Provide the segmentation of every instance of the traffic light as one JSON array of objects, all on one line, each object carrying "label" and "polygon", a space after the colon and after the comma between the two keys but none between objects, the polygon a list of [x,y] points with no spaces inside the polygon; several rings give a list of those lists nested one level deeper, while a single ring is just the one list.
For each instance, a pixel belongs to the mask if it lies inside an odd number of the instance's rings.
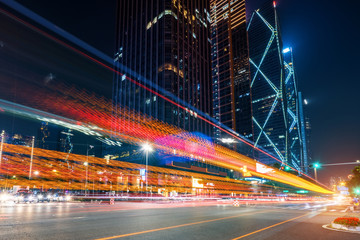
[{"label": "traffic light", "polygon": [[357,188],[354,190],[355,194],[360,194],[360,188]]},{"label": "traffic light", "polygon": [[314,163],[313,166],[315,168],[320,168],[321,164],[319,163]]},{"label": "traffic light", "polygon": [[291,169],[289,166],[285,166],[285,170],[288,171]]},{"label": "traffic light", "polygon": [[321,164],[319,163],[312,163],[314,164],[310,164],[309,167],[312,168],[316,168],[316,169],[321,167]]}]

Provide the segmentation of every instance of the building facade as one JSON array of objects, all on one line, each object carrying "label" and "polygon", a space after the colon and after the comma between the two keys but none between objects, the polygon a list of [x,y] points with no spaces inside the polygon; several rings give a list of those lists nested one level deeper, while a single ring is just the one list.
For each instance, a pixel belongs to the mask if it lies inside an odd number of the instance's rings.
[{"label": "building facade", "polygon": [[[266,1],[266,3],[252,14],[247,27],[249,42],[249,55],[251,78],[252,109],[253,113],[252,117],[254,129],[254,138],[255,146],[261,147],[284,163],[288,164],[290,159],[289,142],[289,123],[287,110],[288,106],[285,79],[285,69],[283,56],[282,52],[283,48],[275,2],[271,1]],[[255,157],[261,162],[272,165],[278,161],[264,154],[259,153]]]},{"label": "building facade", "polygon": [[[246,138],[252,141],[253,134],[252,130],[250,84],[250,70],[248,58],[248,43],[246,27],[246,15],[245,0],[237,0],[233,1],[225,0],[210,0],[211,16],[211,34],[212,46],[211,50],[212,66],[213,99],[213,113],[216,120],[240,134]],[[220,130],[215,128],[214,135],[217,140],[225,137]]]},{"label": "building facade", "polygon": [[292,48],[288,47],[282,51],[284,60],[285,74],[286,99],[287,101],[287,113],[289,137],[289,150],[290,154],[289,159],[289,163],[299,172],[303,171],[304,163],[303,159],[304,159],[302,148],[303,143],[301,130],[300,123],[300,116],[299,105],[298,98],[299,100],[298,92],[298,88],[296,79],[295,68],[293,53]]},{"label": "building facade", "polygon": [[309,164],[309,155],[308,146],[310,145],[309,140],[309,130],[310,126],[309,122],[307,118],[305,118],[304,107],[304,100],[301,92],[298,92],[298,96],[299,114],[299,118],[301,133],[302,144],[301,148],[302,154],[302,167],[304,172],[308,174]]},{"label": "building facade", "polygon": [[[117,66],[116,70],[121,73],[114,76],[113,96],[115,113],[121,108],[129,108],[148,115],[167,123],[191,132],[200,132],[211,136],[211,127],[203,121],[199,120],[196,115],[161,98],[158,94],[168,93],[172,96],[165,96],[175,102],[183,101],[191,107],[211,116],[212,112],[212,100],[210,70],[210,24],[209,1],[205,0],[134,0],[130,1],[118,1],[117,24],[117,51],[114,58]],[[151,89],[151,92],[139,86],[138,82]],[[141,78],[147,80],[141,83]]]}]

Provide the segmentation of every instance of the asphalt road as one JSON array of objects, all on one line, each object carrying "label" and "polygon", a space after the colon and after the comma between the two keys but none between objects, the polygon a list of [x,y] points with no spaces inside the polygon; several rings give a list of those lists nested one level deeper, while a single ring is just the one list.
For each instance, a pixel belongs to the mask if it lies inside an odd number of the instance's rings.
[{"label": "asphalt road", "polygon": [[132,203],[124,202],[113,205],[104,204],[66,203],[51,203],[21,204],[6,206],[0,206],[0,239],[118,239],[144,239],[148,240],[155,239],[237,239],[304,239],[308,240],[315,239],[337,240],[342,239],[360,239],[360,234],[333,231],[322,228],[322,225],[329,223],[338,216],[349,215],[341,211],[345,207],[325,207],[321,204],[290,204],[243,207],[213,203]]}]

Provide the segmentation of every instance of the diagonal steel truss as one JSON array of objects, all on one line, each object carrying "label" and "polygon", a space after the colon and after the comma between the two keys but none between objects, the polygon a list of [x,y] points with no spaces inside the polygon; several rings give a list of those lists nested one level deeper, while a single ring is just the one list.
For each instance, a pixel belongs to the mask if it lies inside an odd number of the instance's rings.
[{"label": "diagonal steel truss", "polygon": [[[253,116],[254,127],[255,126],[260,130],[259,134],[255,136],[255,146],[258,146],[260,139],[264,138],[269,144],[282,162],[285,163],[287,162],[287,155],[285,150],[284,153],[279,149],[271,138],[270,134],[264,130],[267,126],[270,118],[272,117],[276,107],[280,105],[282,109],[284,106],[282,103],[282,89],[281,85],[277,87],[272,81],[262,70],[263,63],[271,47],[276,44],[279,53],[281,53],[279,42],[278,29],[277,23],[273,26],[256,10],[251,17],[248,26],[248,31],[250,27],[253,20],[258,17],[264,23],[271,33],[271,35],[264,50],[260,61],[257,65],[250,57],[249,61],[251,65],[255,68],[255,72],[253,76],[251,84],[251,88],[253,87],[254,83],[258,78],[257,78],[260,74],[266,82],[271,88],[275,94],[275,96],[270,109],[267,113],[265,121],[261,123]],[[266,97],[257,101],[268,99],[270,99],[270,97]],[[288,116],[284,116],[285,122]],[[287,140],[285,140],[285,145],[287,145]],[[286,113],[283,108],[283,113]],[[281,55],[279,59],[282,59]]]},{"label": "diagonal steel truss", "polygon": [[289,138],[290,150],[289,148],[291,159],[292,164],[299,172],[302,168],[298,167],[303,165],[302,146],[301,127],[300,129],[298,98],[297,82],[296,82],[294,65],[292,49],[290,47],[288,52],[284,53],[284,62],[286,78],[285,83],[286,87],[288,120],[289,126],[290,124],[289,131]]}]

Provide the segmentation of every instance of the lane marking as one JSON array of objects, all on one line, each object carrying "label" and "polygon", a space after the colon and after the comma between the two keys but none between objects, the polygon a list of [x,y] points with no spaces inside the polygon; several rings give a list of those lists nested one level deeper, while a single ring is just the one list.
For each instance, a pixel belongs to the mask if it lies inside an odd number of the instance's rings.
[{"label": "lane marking", "polygon": [[119,235],[109,237],[99,238],[94,240],[107,240],[111,239],[120,238],[137,235],[154,232],[160,231],[177,228],[183,227],[200,224],[218,221],[228,219],[235,218],[248,215],[262,213],[274,211],[275,210],[267,210],[263,211],[253,212],[248,212],[241,214],[233,216],[226,217],[208,220],[183,224],[160,228],[131,233]]},{"label": "lane marking", "polygon": [[233,239],[231,240],[236,240],[252,235],[256,233],[261,232],[268,229],[272,228],[285,223],[298,219],[307,215],[309,215],[312,213],[307,213],[305,214],[304,214],[300,216],[286,220],[270,226],[257,230],[247,234],[241,236]]}]

